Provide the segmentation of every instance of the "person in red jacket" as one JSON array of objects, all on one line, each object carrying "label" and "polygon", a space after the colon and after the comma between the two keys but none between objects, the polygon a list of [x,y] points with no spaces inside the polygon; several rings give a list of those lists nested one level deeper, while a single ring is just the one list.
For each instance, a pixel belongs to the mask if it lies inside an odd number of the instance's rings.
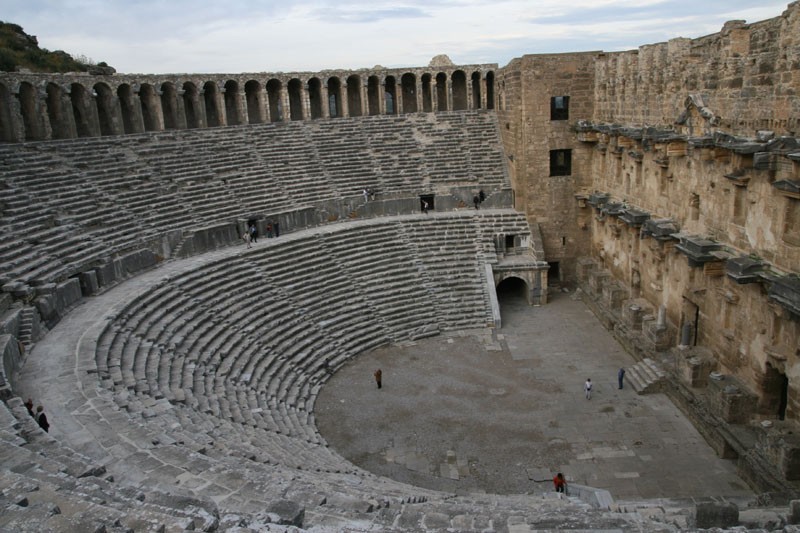
[{"label": "person in red jacket", "polygon": [[565,493],[567,484],[563,474],[559,472],[553,479],[554,484],[556,492]]}]

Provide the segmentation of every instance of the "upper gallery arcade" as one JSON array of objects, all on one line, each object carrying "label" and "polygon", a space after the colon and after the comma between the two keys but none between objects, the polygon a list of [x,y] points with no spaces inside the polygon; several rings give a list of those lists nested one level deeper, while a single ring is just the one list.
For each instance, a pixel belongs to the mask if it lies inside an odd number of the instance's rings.
[{"label": "upper gallery arcade", "polygon": [[429,68],[401,69],[375,69],[352,71],[326,71],[319,73],[208,75],[114,75],[7,73],[0,74],[0,142],[16,142],[116,135],[176,129],[199,128],[314,119],[494,108],[496,64],[455,66],[446,61],[433,62]]}]

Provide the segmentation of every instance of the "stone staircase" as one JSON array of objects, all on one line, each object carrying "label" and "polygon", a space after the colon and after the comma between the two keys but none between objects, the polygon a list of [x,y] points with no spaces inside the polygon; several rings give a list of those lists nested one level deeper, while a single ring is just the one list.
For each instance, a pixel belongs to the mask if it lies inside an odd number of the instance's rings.
[{"label": "stone staircase", "polygon": [[666,375],[656,362],[649,358],[646,358],[626,370],[625,381],[639,394],[643,394],[661,392],[666,381]]}]

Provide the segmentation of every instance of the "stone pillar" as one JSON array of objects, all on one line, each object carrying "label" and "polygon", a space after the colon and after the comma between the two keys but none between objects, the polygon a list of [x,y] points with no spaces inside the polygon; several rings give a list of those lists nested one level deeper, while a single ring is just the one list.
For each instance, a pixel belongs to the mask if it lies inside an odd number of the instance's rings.
[{"label": "stone pillar", "polygon": [[77,127],[76,127],[74,114],[72,110],[71,91],[70,87],[62,91],[61,102],[61,107],[64,124],[64,128],[67,134],[66,138],[73,139],[77,138]]},{"label": "stone pillar", "polygon": [[308,82],[306,81],[301,88],[301,99],[304,119],[311,119],[311,113],[310,94]]},{"label": "stone pillar", "polygon": [[25,141],[25,132],[24,121],[21,110],[21,105],[18,97],[18,93],[14,93],[10,95],[8,106],[11,124],[8,125],[9,131],[8,140],[12,142],[21,142]]},{"label": "stone pillar", "polygon": [[205,91],[202,87],[197,90],[197,99],[194,103],[197,115],[198,128],[208,128],[207,112],[205,104]]},{"label": "stone pillar", "polygon": [[279,94],[280,98],[279,99],[281,103],[282,121],[287,122],[291,121],[291,112],[290,97],[287,85],[281,84],[280,92]]},{"label": "stone pillar", "polygon": [[423,97],[422,99],[423,94],[422,81],[421,77],[417,77],[416,80],[415,87],[417,106],[417,112],[423,112]]},{"label": "stone pillar", "polygon": [[228,126],[227,106],[225,102],[225,95],[227,90],[224,86],[222,87],[218,87],[217,96],[214,103],[217,109],[220,126]]},{"label": "stone pillar", "polygon": [[666,306],[662,304],[659,306],[656,326],[659,328],[663,328],[666,327]]},{"label": "stone pillar", "polygon": [[347,80],[345,78],[345,82],[340,85],[340,102],[339,117],[349,117],[349,96]]},{"label": "stone pillar", "polygon": [[330,118],[330,111],[329,98],[328,85],[326,80],[320,88],[322,103],[322,118]]},{"label": "stone pillar", "polygon": [[176,129],[187,129],[188,127],[184,102],[185,89],[176,89]]}]

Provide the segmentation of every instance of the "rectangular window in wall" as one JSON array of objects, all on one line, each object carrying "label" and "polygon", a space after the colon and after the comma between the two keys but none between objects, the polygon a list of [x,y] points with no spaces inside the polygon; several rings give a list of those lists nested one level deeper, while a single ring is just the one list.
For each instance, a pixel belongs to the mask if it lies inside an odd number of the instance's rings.
[{"label": "rectangular window in wall", "polygon": [[568,120],[569,116],[569,96],[553,96],[551,99],[551,120]]},{"label": "rectangular window in wall", "polygon": [[571,175],[571,149],[563,149],[559,150],[550,150],[550,176],[564,176]]}]

